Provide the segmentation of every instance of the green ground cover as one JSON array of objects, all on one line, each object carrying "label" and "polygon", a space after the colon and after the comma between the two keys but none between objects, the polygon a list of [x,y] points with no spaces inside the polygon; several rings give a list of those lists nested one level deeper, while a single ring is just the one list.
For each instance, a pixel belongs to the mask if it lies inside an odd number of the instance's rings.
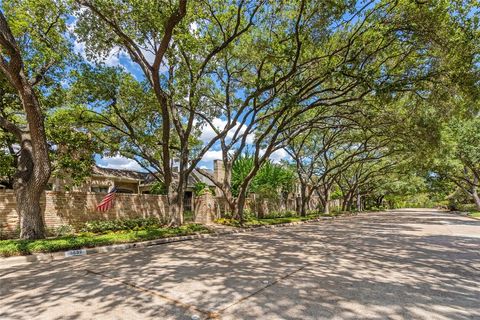
[{"label": "green ground cover", "polygon": [[27,255],[35,253],[43,253],[86,248],[90,248],[98,246],[137,242],[177,236],[181,236],[202,233],[208,233],[209,231],[206,227],[196,224],[188,224],[180,227],[151,227],[140,230],[132,230],[110,231],[99,234],[88,232],[77,234],[39,240],[23,240],[17,239],[0,241],[0,256],[5,257],[19,255]]},{"label": "green ground cover", "polygon": [[470,215],[471,217],[480,219],[480,211],[473,211],[469,213],[469,217]]},{"label": "green ground cover", "polygon": [[247,218],[242,225],[240,221],[230,218],[221,218],[216,220],[215,222],[220,224],[232,226],[237,227],[251,227],[265,225],[271,225],[287,223],[312,220],[322,217],[332,217],[337,216],[343,214],[339,212],[336,212],[328,215],[315,213],[316,214],[310,214],[304,217],[296,215],[278,216],[273,215],[263,218],[251,217],[247,217]]}]

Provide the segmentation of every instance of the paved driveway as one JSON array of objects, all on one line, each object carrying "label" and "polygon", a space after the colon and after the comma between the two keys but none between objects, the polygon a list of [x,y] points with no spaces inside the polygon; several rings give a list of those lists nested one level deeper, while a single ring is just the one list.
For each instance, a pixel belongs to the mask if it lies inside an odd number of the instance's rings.
[{"label": "paved driveway", "polygon": [[164,245],[110,254],[100,254],[45,263],[0,268],[0,319],[294,319],[480,319],[480,221],[431,210],[402,210],[393,212],[368,214],[326,222],[255,231],[241,234]]}]

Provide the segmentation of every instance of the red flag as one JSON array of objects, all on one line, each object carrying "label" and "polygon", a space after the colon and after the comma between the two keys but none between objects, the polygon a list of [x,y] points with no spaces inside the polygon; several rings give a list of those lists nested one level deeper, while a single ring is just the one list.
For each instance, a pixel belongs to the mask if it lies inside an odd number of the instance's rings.
[{"label": "red flag", "polygon": [[96,210],[99,211],[103,212],[107,211],[113,207],[116,191],[117,191],[115,187],[113,187],[111,191],[108,192],[108,193],[98,205],[97,204]]}]

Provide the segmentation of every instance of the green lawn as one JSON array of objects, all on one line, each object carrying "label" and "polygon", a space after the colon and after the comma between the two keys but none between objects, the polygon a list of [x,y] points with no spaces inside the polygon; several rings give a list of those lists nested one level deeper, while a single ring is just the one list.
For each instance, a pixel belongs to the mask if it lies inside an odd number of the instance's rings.
[{"label": "green lawn", "polygon": [[471,217],[480,219],[480,211],[473,211],[469,213],[469,217],[470,215]]},{"label": "green lawn", "polygon": [[156,239],[176,236],[180,236],[201,233],[209,233],[208,229],[201,225],[195,224],[190,224],[179,227],[171,228],[151,228],[143,230],[133,231],[134,230],[110,232],[102,234],[84,233],[80,234],[40,240],[0,240],[0,256],[4,257],[18,255],[28,255],[34,253],[42,253],[77,249],[116,244],[136,242]]}]

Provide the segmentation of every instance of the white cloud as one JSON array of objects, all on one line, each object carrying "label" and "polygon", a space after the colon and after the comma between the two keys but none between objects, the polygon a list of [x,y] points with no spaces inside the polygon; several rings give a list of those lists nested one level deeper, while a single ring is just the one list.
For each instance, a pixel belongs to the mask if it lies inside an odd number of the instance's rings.
[{"label": "white cloud", "polygon": [[213,164],[214,160],[222,160],[222,151],[220,150],[208,150],[204,155],[198,165],[201,169],[213,169]]},{"label": "white cloud", "polygon": [[[105,56],[93,60],[88,58],[86,52],[86,46],[84,42],[80,42],[75,35],[75,30],[78,14],[76,17],[74,14],[75,19],[70,23],[67,26],[68,31],[70,32],[73,40],[73,50],[87,61],[91,63],[96,62],[104,63],[106,66],[113,67],[122,67],[125,71],[130,72],[129,67],[124,64],[120,63],[120,58],[124,58],[130,60],[129,56],[121,47],[117,46],[111,49],[109,53]],[[147,56],[147,60],[151,58],[152,54],[147,51],[142,51]]]},{"label": "white cloud", "polygon": [[75,53],[79,54],[84,58],[86,59],[86,47],[84,42],[79,42],[76,38],[73,42],[73,49]]},{"label": "white cloud", "polygon": [[114,67],[120,66],[121,67],[128,71],[126,67],[120,63],[120,57],[123,56],[127,57],[127,54],[118,47],[113,48],[105,57],[100,57],[94,61],[87,57],[86,50],[86,46],[84,42],[81,42],[74,38],[73,43],[73,48],[74,52],[78,54],[83,58],[89,62],[93,63],[94,62],[98,62],[103,63],[107,66]]},{"label": "white cloud", "polygon": [[[200,136],[200,140],[206,144],[214,138],[218,134],[214,130],[211,125],[207,124],[201,129],[202,132]],[[214,118],[212,121],[213,126],[219,131],[223,130],[227,124],[227,121],[219,118]],[[231,140],[239,127],[239,123],[227,132],[227,140]],[[254,134],[249,133],[246,140],[247,144],[252,144],[254,141]],[[247,129],[247,125],[243,124],[240,130],[240,134],[244,134]]]},{"label": "white cloud", "polygon": [[190,32],[195,33],[198,31],[199,25],[198,23],[194,21],[194,22],[191,23],[189,27],[190,31]]},{"label": "white cloud", "polygon": [[[141,51],[148,63],[153,64],[154,60],[155,60],[155,53],[154,55],[153,50],[149,49],[141,48]],[[166,67],[164,71],[168,70]]]},{"label": "white cloud", "polygon": [[270,158],[274,163],[278,163],[282,160],[286,160],[290,159],[290,157],[285,149],[279,149],[271,154],[270,157]]},{"label": "white cloud", "polygon": [[[288,154],[286,150],[282,148],[282,149],[277,150],[272,153],[269,158],[274,163],[280,163],[282,159],[283,160],[290,160],[291,158]],[[265,149],[261,149],[263,150],[260,150],[260,155],[262,155],[265,153]]]},{"label": "white cloud", "polygon": [[[17,153],[19,152],[21,148],[20,149],[20,145],[15,143],[16,144],[12,144],[11,147],[12,147],[14,152]],[[1,150],[4,154],[5,153],[9,154],[10,152],[9,148],[7,147],[2,147],[4,148],[0,148],[0,152]]]},{"label": "white cloud", "polygon": [[[202,140],[205,144],[207,143],[216,136],[216,134],[213,128],[208,124],[206,124],[201,130],[202,132],[200,136],[200,140]],[[212,121],[213,125],[219,130],[222,130],[225,126],[227,122],[222,120],[218,118],[214,118]]]},{"label": "white cloud", "polygon": [[113,157],[104,157],[99,161],[99,165],[103,167],[115,169],[133,170],[136,171],[144,171],[144,169],[134,160],[126,158],[122,156],[115,156]]},{"label": "white cloud", "polygon": [[122,51],[121,50],[117,51],[115,49],[111,51],[110,51],[108,55],[104,58],[99,61],[103,62],[106,65],[110,67],[115,67],[119,66],[125,69],[126,70],[125,66],[123,66],[120,62],[120,56],[124,55],[126,54]]},{"label": "white cloud", "polygon": [[206,152],[202,158],[202,162],[211,162],[215,160],[221,160],[222,158],[222,151],[220,150],[210,150]]}]

